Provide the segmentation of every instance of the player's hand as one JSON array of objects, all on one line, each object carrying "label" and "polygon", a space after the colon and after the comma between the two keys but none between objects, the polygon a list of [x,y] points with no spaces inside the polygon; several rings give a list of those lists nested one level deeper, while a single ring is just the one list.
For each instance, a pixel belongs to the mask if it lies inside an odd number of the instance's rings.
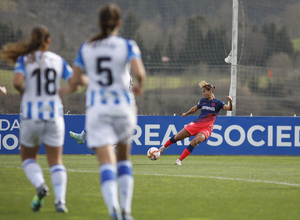
[{"label": "player's hand", "polygon": [[137,85],[133,85],[132,90],[134,94],[139,96],[143,94],[143,90],[141,86]]},{"label": "player's hand", "polygon": [[0,86],[0,92],[2,95],[6,95],[7,93],[6,87],[4,87]]},{"label": "player's hand", "polygon": [[189,114],[185,113],[181,113],[183,114],[180,116],[185,117]]},{"label": "player's hand", "polygon": [[229,102],[232,102],[232,98],[230,96],[226,96],[226,97]]},{"label": "player's hand", "polygon": [[64,86],[66,87],[61,87],[59,90],[59,95],[62,96],[65,94],[67,94],[71,92],[69,86]]}]

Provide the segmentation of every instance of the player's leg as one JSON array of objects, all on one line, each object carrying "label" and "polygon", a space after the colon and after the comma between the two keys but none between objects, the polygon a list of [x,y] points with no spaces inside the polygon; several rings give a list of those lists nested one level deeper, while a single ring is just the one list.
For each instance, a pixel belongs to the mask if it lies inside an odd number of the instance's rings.
[{"label": "player's leg", "polygon": [[39,211],[42,206],[44,197],[47,195],[49,190],[45,182],[43,172],[41,167],[37,161],[37,156],[40,144],[40,136],[43,130],[44,124],[40,123],[33,120],[21,120],[20,127],[20,136],[19,134],[21,148],[20,153],[22,161],[22,165],[26,176],[34,187],[36,188],[36,192],[31,203],[31,209],[34,211]]},{"label": "player's leg", "polygon": [[68,211],[65,205],[66,203],[67,174],[65,166],[63,164],[62,156],[65,131],[65,125],[63,117],[60,117],[53,120],[45,122],[45,130],[41,138],[46,150],[48,163],[50,168],[50,173],[55,199],[54,204],[55,202],[55,207],[57,212],[67,213]]},{"label": "player's leg", "polygon": [[98,159],[100,165],[99,170],[100,179],[101,185],[101,192],[104,200],[108,209],[110,215],[112,219],[118,219],[120,214],[120,208],[118,198],[118,186],[116,177],[117,173],[116,164],[116,156],[114,151],[112,147],[112,145],[107,145],[101,147],[95,148],[95,152]]},{"label": "player's leg", "polygon": [[86,137],[86,129],[85,130],[84,128],[80,134],[81,139],[85,141]]},{"label": "player's leg", "polygon": [[119,109],[118,114],[122,113],[122,120],[115,121],[114,126],[116,134],[118,140],[117,149],[117,163],[118,175],[119,195],[122,214],[122,219],[129,220],[133,219],[132,214],[132,204],[134,184],[133,170],[132,163],[130,159],[131,147],[131,138],[134,132],[135,127],[137,123],[137,119],[136,110],[135,106],[124,108]]},{"label": "player's leg", "polygon": [[118,142],[118,140],[115,134],[115,130],[112,125],[112,121],[117,121],[109,117],[112,111],[109,106],[104,106],[100,108],[88,108],[86,114],[86,125],[88,144],[88,148],[94,150],[97,158],[99,162],[99,171],[100,189],[111,219],[116,219],[120,218],[121,214],[118,196],[117,170],[116,163],[116,155],[113,149],[112,144]]},{"label": "player's leg", "polygon": [[161,154],[171,145],[186,138],[186,137],[190,137],[191,135],[184,127],[182,130],[175,135],[170,138],[164,145],[159,148],[159,150]]},{"label": "player's leg", "polygon": [[131,144],[127,144],[119,142],[117,146],[117,158],[118,178],[120,197],[120,202],[122,213],[123,219],[133,219],[131,215],[132,211],[132,201],[133,197],[134,181],[132,163],[130,160]]},{"label": "player's leg", "polygon": [[36,189],[37,193],[36,194],[33,198],[31,205],[31,209],[34,211],[39,211],[42,206],[43,202],[43,198],[47,195],[49,190],[46,184],[41,166],[38,164],[37,159],[38,147],[27,147],[21,144],[21,152],[22,166],[26,176],[31,183]]},{"label": "player's leg", "polygon": [[184,149],[184,150],[179,158],[179,159],[176,160],[175,165],[181,165],[181,161],[191,154],[195,147],[202,142],[206,140],[206,138],[205,134],[201,133],[197,133],[194,138],[190,143],[188,147]]},{"label": "player's leg", "polygon": [[50,173],[55,199],[55,207],[57,212],[62,212],[67,214],[68,210],[65,205],[66,203],[66,199],[67,179],[67,175],[65,166],[63,165],[62,156],[62,147],[56,147],[50,146],[45,144],[45,150],[46,148],[48,162],[50,169]]}]

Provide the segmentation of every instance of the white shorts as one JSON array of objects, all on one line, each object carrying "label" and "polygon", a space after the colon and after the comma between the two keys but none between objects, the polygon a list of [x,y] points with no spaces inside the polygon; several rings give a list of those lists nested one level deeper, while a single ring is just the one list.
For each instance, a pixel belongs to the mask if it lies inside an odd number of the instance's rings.
[{"label": "white shorts", "polygon": [[20,144],[21,144],[27,147],[31,147],[40,146],[41,143],[48,145],[48,146],[59,147],[63,146],[64,142],[65,132],[65,123],[63,117],[61,117],[51,120],[39,120],[21,119],[20,128]]},{"label": "white shorts", "polygon": [[95,148],[105,146],[110,144],[112,145],[121,142],[125,144],[130,143],[135,127],[137,123],[137,119],[136,106],[117,106],[111,107],[107,106],[95,107],[89,107],[86,111],[86,122],[87,140],[87,144],[88,148]]}]

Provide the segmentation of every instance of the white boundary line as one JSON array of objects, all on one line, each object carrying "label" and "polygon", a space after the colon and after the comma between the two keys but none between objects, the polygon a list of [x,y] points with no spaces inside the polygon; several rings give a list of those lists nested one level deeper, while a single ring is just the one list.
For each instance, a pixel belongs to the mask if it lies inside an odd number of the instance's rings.
[{"label": "white boundary line", "polygon": [[[261,180],[246,179],[238,178],[225,177],[213,176],[204,176],[186,175],[182,175],[162,174],[158,174],[144,173],[134,172],[134,175],[156,176],[158,176],[178,177],[197,178],[225,180],[238,181],[256,183],[261,183],[272,184],[289,186],[300,187],[300,184],[284,182]],[[91,171],[81,170],[67,169],[67,172],[73,172],[92,173],[98,173],[98,171]],[[15,167],[5,166],[1,167],[0,165],[0,168],[13,168],[22,169],[22,167]],[[43,170],[49,170],[48,168],[44,168]]]},{"label": "white boundary line", "polygon": [[134,173],[134,175],[146,175],[161,176],[178,177],[198,178],[216,179],[223,180],[241,181],[245,182],[262,183],[273,184],[291,186],[300,187],[300,184],[283,182],[274,181],[260,180],[245,179],[239,178],[224,177],[212,176],[203,176],[185,175],[180,175],[162,174],[138,173]]}]

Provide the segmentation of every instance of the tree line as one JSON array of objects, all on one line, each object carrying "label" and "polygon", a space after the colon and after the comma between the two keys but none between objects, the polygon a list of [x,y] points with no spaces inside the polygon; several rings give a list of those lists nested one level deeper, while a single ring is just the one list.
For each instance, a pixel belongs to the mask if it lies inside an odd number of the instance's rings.
[{"label": "tree line", "polygon": [[[209,66],[220,65],[225,65],[224,59],[228,54],[231,48],[231,39],[227,36],[231,36],[231,30],[226,30],[223,26],[217,27],[212,27],[204,16],[200,15],[192,16],[186,19],[184,26],[185,36],[179,45],[174,42],[174,33],[165,33],[163,37],[160,41],[155,43],[152,48],[148,48],[144,45],[148,43],[138,31],[142,24],[135,13],[129,11],[123,21],[123,27],[120,33],[123,37],[134,39],[140,47],[145,65],[150,69],[157,69],[166,67],[171,68],[177,68],[193,65],[205,64]],[[263,67],[267,65],[268,59],[275,54],[284,53],[288,55],[292,61],[299,55],[294,51],[292,41],[285,27],[279,29],[275,23],[267,23],[261,27],[253,26],[247,29],[247,36],[239,36],[239,47],[239,64],[259,66]],[[0,22],[0,49],[5,44],[9,42],[15,42],[23,38],[23,33],[20,27],[14,27],[10,24]],[[66,45],[65,39],[61,36],[59,40],[62,48]],[[254,47],[254,44],[258,44],[263,42],[263,46]],[[258,39],[259,42],[254,42],[251,38]],[[163,56],[167,60],[162,60]],[[241,29],[246,27],[240,27]]]},{"label": "tree line", "polygon": [[[187,26],[184,40],[182,40],[182,45],[176,45],[173,40],[174,35],[170,34],[166,37],[164,36],[167,40],[163,39],[154,45],[153,49],[149,49],[144,46],[145,42],[138,31],[141,24],[136,16],[133,12],[129,12],[124,20],[124,29],[121,29],[121,35],[126,38],[130,38],[136,40],[142,52],[143,58],[147,67],[151,68],[170,67],[186,66],[204,64],[211,66],[218,65],[224,65],[224,59],[231,50],[231,39],[227,36],[231,36],[231,30],[227,30],[222,26],[212,28],[204,16],[198,15],[187,18],[184,25]],[[270,57],[279,53],[286,53],[293,61],[299,54],[294,50],[292,40],[288,34],[286,27],[278,28],[275,23],[266,23],[260,27],[254,25],[251,27],[242,27],[240,24],[239,41],[239,64],[244,65],[265,67]],[[162,62],[162,57],[168,57],[167,64]],[[242,36],[244,31],[247,30],[247,36]],[[256,42],[252,39],[258,39],[259,42]],[[255,47],[255,44],[260,45]]]}]

